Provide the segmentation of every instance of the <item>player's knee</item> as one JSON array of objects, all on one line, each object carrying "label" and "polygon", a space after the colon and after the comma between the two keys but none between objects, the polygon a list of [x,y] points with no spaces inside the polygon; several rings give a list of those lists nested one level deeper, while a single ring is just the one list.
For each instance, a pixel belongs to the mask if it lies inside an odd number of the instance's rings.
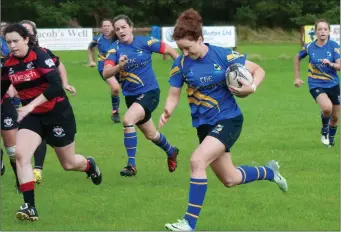
[{"label": "player's knee", "polygon": [[11,146],[13,147],[5,147],[6,152],[8,155],[11,162],[15,162],[16,158],[15,159],[16,146]]},{"label": "player's knee", "polygon": [[206,169],[206,165],[204,160],[200,157],[194,156],[192,156],[190,161],[191,169],[192,172],[195,171],[205,170]]},{"label": "player's knee", "polygon": [[234,179],[235,178],[229,177],[228,177],[224,179],[223,182],[224,186],[228,188],[234,187],[236,184],[236,183]]},{"label": "player's knee", "polygon": [[332,107],[324,106],[322,109],[323,116],[324,115],[331,115],[332,111]]},{"label": "player's knee", "polygon": [[119,96],[120,90],[119,88],[115,88],[111,90],[112,95],[115,96]]},{"label": "player's knee", "polygon": [[331,118],[330,119],[333,124],[337,124],[339,119],[339,116],[337,115],[331,115]]},{"label": "player's knee", "polygon": [[15,155],[15,162],[18,164],[26,164],[31,162],[30,157],[32,157],[31,155],[27,154],[28,153],[24,150],[26,149],[20,149],[16,148]]},{"label": "player's knee", "polygon": [[127,126],[134,125],[134,120],[130,118],[125,115],[124,116],[122,122],[124,127]]}]

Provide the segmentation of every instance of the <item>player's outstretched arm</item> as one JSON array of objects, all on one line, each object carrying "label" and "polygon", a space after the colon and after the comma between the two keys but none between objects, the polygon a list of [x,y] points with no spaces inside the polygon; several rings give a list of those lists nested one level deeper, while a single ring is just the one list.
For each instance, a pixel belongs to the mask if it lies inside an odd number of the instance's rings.
[{"label": "player's outstretched arm", "polygon": [[163,54],[169,55],[171,56],[174,61],[179,55],[176,49],[175,49],[171,47],[167,44],[165,44],[165,49]]},{"label": "player's outstretched arm", "polygon": [[166,101],[164,111],[160,117],[159,124],[159,128],[161,128],[166,124],[170,117],[173,112],[178,104],[180,98],[181,92],[181,88],[174,87],[170,87]]}]

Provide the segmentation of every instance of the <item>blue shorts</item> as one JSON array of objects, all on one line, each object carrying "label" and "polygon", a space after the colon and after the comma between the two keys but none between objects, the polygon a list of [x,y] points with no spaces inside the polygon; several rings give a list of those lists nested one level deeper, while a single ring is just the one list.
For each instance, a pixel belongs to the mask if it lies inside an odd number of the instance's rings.
[{"label": "blue shorts", "polygon": [[204,124],[199,126],[197,129],[197,135],[199,139],[199,143],[202,143],[206,136],[211,136],[217,139],[222,143],[224,144],[226,149],[225,150],[226,152],[230,152],[231,147],[232,147],[239,137],[242,129],[243,121],[243,115],[242,114],[230,119],[221,120],[217,124],[213,125]]},{"label": "blue shorts", "polygon": [[152,112],[156,109],[159,103],[160,94],[160,90],[158,89],[153,89],[143,94],[131,96],[125,96],[125,100],[127,108],[129,108],[132,104],[136,102],[142,106],[145,112],[145,118],[135,124],[137,125],[141,125],[147,122],[151,117]]},{"label": "blue shorts", "polygon": [[324,93],[327,94],[327,95],[331,101],[333,105],[340,105],[340,86],[339,84],[335,86],[330,88],[316,88],[310,89],[310,92],[312,96],[315,100],[315,102],[317,98],[320,94]]}]

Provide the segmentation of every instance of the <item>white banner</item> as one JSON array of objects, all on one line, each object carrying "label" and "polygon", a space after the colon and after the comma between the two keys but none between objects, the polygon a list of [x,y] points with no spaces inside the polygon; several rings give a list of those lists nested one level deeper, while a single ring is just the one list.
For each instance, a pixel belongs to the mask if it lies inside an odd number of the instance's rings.
[{"label": "white banner", "polygon": [[39,46],[47,48],[53,51],[72,50],[87,50],[89,44],[92,40],[93,37],[92,28],[69,28],[65,29],[37,29],[37,35],[39,42]]},{"label": "white banner", "polygon": [[[213,45],[230,48],[236,47],[236,34],[235,27],[233,26],[204,26],[203,29],[204,42],[209,43]],[[162,27],[162,41],[174,48],[177,48],[176,42],[172,39],[172,35],[173,33],[174,27]]]},{"label": "white banner", "polygon": [[330,39],[335,40],[340,46],[340,25],[331,25],[330,28],[331,26],[330,31],[331,31],[330,35]]}]

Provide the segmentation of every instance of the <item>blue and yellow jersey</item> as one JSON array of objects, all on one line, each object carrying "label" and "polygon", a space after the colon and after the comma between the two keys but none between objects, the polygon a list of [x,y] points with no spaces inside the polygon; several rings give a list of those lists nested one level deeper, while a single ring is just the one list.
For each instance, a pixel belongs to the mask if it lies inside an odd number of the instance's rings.
[{"label": "blue and yellow jersey", "polygon": [[4,37],[2,36],[0,36],[0,49],[1,47],[0,55],[1,62],[0,65],[1,68],[4,63],[6,57],[7,58],[9,56],[10,52],[6,41]]},{"label": "blue and yellow jersey", "polygon": [[95,35],[93,38],[93,39],[89,45],[89,47],[96,47],[97,45],[98,51],[98,65],[97,67],[99,72],[102,72],[104,68],[104,62],[105,60],[110,47],[113,42],[112,39],[106,39],[103,34],[99,34],[101,35]]},{"label": "blue and yellow jersey", "polygon": [[317,45],[315,41],[307,44],[299,51],[298,55],[300,60],[304,58],[308,55],[309,56],[308,73],[308,79],[309,89],[318,88],[330,88],[338,84],[339,84],[339,78],[336,70],[328,65],[322,63],[322,59],[327,59],[334,63],[338,59],[340,59],[340,46],[336,42],[332,40],[328,40],[328,41],[325,45],[321,47]]},{"label": "blue and yellow jersey", "polygon": [[120,77],[123,93],[124,96],[139,95],[147,92],[151,90],[159,88],[156,78],[155,74],[152,68],[152,52],[163,53],[165,48],[165,44],[157,39],[152,37],[144,36],[134,36],[133,42],[129,44],[125,44],[118,41],[112,44],[108,53],[108,55],[105,63],[113,65],[118,64],[120,56],[125,55],[128,57],[128,60],[122,71],[120,73]]},{"label": "blue and yellow jersey", "polygon": [[175,60],[171,69],[169,82],[172,87],[181,88],[185,82],[187,85],[187,90],[188,100],[190,107],[193,127],[198,127],[204,124],[215,125],[218,121],[235,117],[241,114],[240,108],[226,85],[225,74],[226,69],[233,63],[239,63],[244,65],[246,60],[245,56],[226,48],[219,47],[207,44],[209,49],[205,57],[194,60],[191,59],[182,55]]}]

